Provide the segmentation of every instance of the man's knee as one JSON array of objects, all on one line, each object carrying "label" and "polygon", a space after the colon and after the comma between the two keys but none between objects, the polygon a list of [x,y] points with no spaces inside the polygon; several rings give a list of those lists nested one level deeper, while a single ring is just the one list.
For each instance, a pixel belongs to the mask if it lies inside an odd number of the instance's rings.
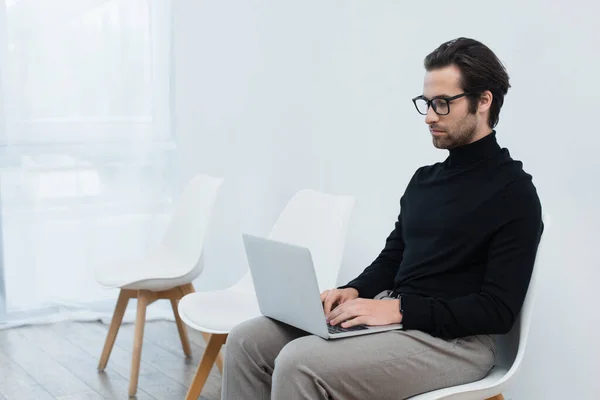
[{"label": "man's knee", "polygon": [[272,391],[274,398],[292,398],[331,399],[326,382],[328,367],[328,362],[333,361],[324,359],[321,353],[323,343],[323,339],[313,336],[307,336],[293,341],[286,345],[280,352],[275,361],[275,368],[273,376]]},{"label": "man's knee", "polygon": [[294,340],[287,344],[280,352],[275,361],[275,371],[283,376],[288,376],[298,374],[318,375],[323,363],[318,351],[318,343],[323,339],[313,336],[308,336]]},{"label": "man's knee", "polygon": [[226,345],[228,350],[231,349],[235,351],[237,349],[247,349],[248,344],[256,345],[265,335],[265,329],[270,321],[264,317],[258,317],[241,323],[234,327],[228,335]]}]

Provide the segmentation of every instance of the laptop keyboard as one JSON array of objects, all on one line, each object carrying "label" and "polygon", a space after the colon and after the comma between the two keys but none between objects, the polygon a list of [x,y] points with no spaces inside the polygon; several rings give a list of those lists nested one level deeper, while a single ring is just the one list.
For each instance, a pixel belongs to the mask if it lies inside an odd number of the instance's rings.
[{"label": "laptop keyboard", "polygon": [[347,328],[344,328],[339,325],[331,326],[333,325],[326,325],[328,326],[328,330],[330,334],[340,333],[347,332],[362,330],[368,329],[368,327],[364,325],[359,325]]}]

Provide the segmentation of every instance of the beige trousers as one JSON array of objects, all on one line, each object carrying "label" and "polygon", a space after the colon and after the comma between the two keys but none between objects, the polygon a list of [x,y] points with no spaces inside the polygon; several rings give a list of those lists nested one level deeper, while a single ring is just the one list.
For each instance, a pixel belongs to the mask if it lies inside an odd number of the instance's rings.
[{"label": "beige trousers", "polygon": [[435,337],[420,331],[393,331],[333,340],[327,340],[265,317],[259,317],[239,325],[229,334],[226,345],[222,394],[222,400],[264,400],[268,399],[285,400],[305,399],[366,400],[399,400],[436,389],[475,381],[484,378],[495,363],[495,347],[492,337],[485,335],[447,340]]}]

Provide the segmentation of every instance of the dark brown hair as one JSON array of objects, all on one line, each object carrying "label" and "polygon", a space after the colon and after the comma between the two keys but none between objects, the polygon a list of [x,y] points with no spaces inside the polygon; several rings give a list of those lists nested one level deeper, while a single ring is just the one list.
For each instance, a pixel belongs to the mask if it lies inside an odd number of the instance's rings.
[{"label": "dark brown hair", "polygon": [[508,74],[504,66],[494,53],[486,46],[480,42],[473,39],[461,37],[442,44],[425,58],[424,67],[428,71],[453,65],[459,68],[461,75],[461,86],[465,92],[469,93],[469,112],[474,113],[477,109],[477,103],[480,96],[484,91],[489,90],[493,95],[488,122],[493,129],[498,123],[500,110],[503,104],[505,95],[510,87]]}]

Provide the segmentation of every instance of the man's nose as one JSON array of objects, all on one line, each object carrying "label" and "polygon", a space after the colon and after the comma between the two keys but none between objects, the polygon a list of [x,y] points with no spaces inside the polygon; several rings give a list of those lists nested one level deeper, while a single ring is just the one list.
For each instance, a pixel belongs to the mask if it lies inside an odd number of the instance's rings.
[{"label": "man's nose", "polygon": [[438,121],[439,119],[439,117],[435,112],[431,106],[428,109],[425,120],[425,123],[429,125]]}]

